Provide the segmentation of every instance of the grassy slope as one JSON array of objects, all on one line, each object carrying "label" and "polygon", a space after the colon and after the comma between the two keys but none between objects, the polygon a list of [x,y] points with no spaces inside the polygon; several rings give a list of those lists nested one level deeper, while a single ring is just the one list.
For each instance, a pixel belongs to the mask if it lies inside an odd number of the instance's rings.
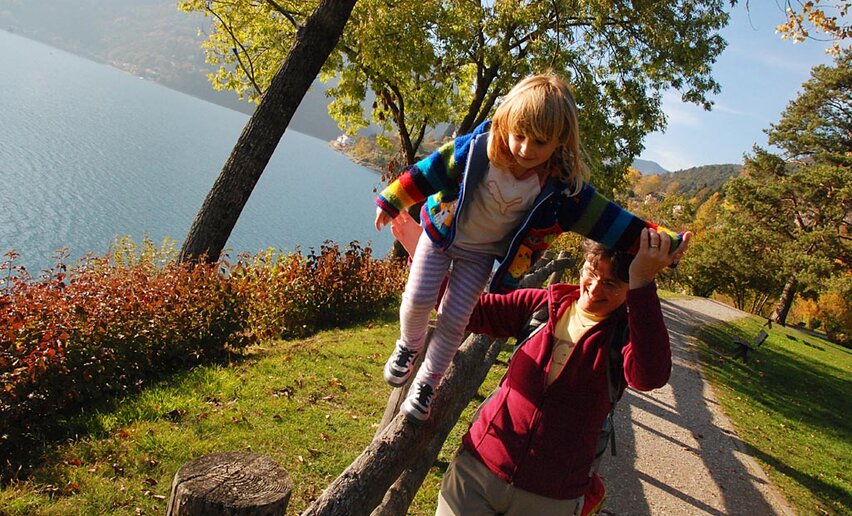
[{"label": "grassy slope", "polygon": [[[287,514],[299,514],[369,443],[381,418],[390,389],[382,380],[381,369],[399,331],[395,323],[377,323],[374,327],[326,332],[303,341],[277,342],[228,367],[201,367],[119,403],[115,408],[82,416],[77,423],[85,428],[85,437],[47,452],[50,458],[29,481],[0,490],[0,514],[164,514],[172,478],[179,467],[189,460],[213,451],[249,450],[272,457],[288,470],[295,487]],[[449,440],[412,506],[412,514],[432,514],[441,477],[466,425],[461,423]],[[495,367],[485,389],[492,388],[504,367]],[[472,414],[470,409],[463,416],[467,421]]]},{"label": "grassy slope", "polygon": [[[111,408],[83,415],[75,421],[82,437],[48,452],[49,459],[30,480],[0,490],[0,514],[163,514],[172,476],[183,463],[208,452],[247,449],[273,457],[289,471],[295,487],[288,514],[299,514],[360,452],[372,438],[390,392],[381,377],[381,367],[397,336],[396,322],[378,322],[372,327],[326,332],[302,341],[278,342],[254,351],[250,357],[226,367],[204,367],[173,378]],[[705,329],[700,338],[705,371],[741,439],[748,444],[783,494],[803,514],[848,514],[852,489],[848,460],[852,455],[852,436],[850,430],[852,352],[823,341],[785,328],[772,328],[768,341],[747,364],[726,358],[732,351],[731,334],[756,335],[761,321],[749,319]],[[411,514],[432,514],[440,479],[471,414],[470,408],[451,436],[413,504]],[[488,393],[505,368],[495,367],[480,393]]]},{"label": "grassy slope", "polygon": [[788,501],[802,514],[849,514],[852,509],[852,470],[849,466],[852,450],[852,351],[799,331],[773,325],[768,339],[758,351],[750,353],[748,363],[729,359],[732,352],[731,335],[739,335],[749,340],[759,331],[763,320],[751,318],[705,328],[699,336],[703,367],[725,412],[732,421],[740,438],[751,448],[752,453]]}]

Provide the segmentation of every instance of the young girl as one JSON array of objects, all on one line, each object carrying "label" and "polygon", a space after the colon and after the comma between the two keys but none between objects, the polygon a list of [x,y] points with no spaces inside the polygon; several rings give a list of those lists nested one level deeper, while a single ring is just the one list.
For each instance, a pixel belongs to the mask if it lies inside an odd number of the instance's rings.
[{"label": "young girl", "polygon": [[[523,79],[504,97],[491,122],[485,122],[468,135],[457,137],[423,160],[411,166],[377,197],[376,229],[380,230],[403,210],[426,199],[420,215],[424,231],[419,239],[400,308],[401,336],[384,369],[384,379],[394,387],[403,386],[409,378],[415,358],[423,346],[429,318],[445,276],[449,272],[449,279],[439,307],[437,324],[424,361],[400,410],[413,422],[427,420],[435,389],[452,361],[472,311],[490,276],[495,258],[500,262],[489,284],[490,292],[506,292],[518,288],[521,277],[561,232],[574,231],[614,249],[636,253],[643,227],[657,228],[605,199],[587,183],[588,172],[581,160],[576,104],[566,82],[556,76],[545,74]],[[679,235],[669,232],[676,244]]]}]

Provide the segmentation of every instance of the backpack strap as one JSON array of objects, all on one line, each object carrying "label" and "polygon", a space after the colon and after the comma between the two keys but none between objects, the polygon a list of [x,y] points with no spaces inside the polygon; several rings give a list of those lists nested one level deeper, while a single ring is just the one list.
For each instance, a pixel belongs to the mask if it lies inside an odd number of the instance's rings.
[{"label": "backpack strap", "polygon": [[[617,454],[615,437],[614,414],[616,404],[623,395],[624,374],[623,369],[623,357],[622,350],[629,337],[628,322],[626,317],[617,323],[610,336],[607,347],[608,359],[606,363],[606,370],[611,408],[604,424],[604,432],[609,432],[609,441],[611,448],[611,455],[615,456]],[[599,450],[596,456],[601,456],[604,450]]]},{"label": "backpack strap", "polygon": [[613,331],[610,335],[607,349],[608,357],[606,370],[609,388],[609,395],[610,403],[614,406],[617,401],[619,401],[623,394],[622,388],[624,383],[623,362],[623,357],[622,350],[629,338],[629,334],[626,317],[617,323]]},{"label": "backpack strap", "polygon": [[543,328],[545,327],[549,319],[549,303],[546,301],[536,309],[530,317],[525,326],[518,335],[514,349],[513,354],[526,342]]}]

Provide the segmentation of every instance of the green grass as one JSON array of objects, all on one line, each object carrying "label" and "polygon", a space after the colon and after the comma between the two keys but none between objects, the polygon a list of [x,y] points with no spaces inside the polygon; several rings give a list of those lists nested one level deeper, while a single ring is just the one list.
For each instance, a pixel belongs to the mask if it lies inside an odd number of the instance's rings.
[{"label": "green grass", "polygon": [[749,318],[705,328],[699,335],[702,364],[721,404],[741,439],[791,505],[801,514],[852,514],[852,370],[852,351],[803,332],[774,325],[769,331],[769,338],[758,351],[749,353],[748,363],[728,358],[733,352],[732,336],[736,335],[749,340],[759,332],[763,319]]},{"label": "green grass", "polygon": [[[378,322],[374,326],[325,332],[301,341],[279,341],[254,350],[249,357],[228,366],[210,366],[183,373],[116,404],[115,408],[78,416],[68,424],[81,429],[80,436],[68,444],[47,447],[46,459],[28,479],[5,487],[0,493],[0,515],[164,514],[173,476],[181,465],[204,454],[219,451],[249,450],[272,457],[289,472],[294,488],[287,514],[300,514],[369,443],[382,416],[390,390],[382,378],[381,369],[398,336],[397,324]],[[441,477],[473,412],[470,407],[448,441],[411,507],[411,514],[433,514]],[[482,390],[491,391],[504,367],[495,367]]]},{"label": "green grass", "polygon": [[[397,336],[398,325],[382,321],[363,327],[325,332],[304,340],[275,342],[253,350],[249,356],[227,366],[208,366],[181,373],[107,409],[82,414],[67,423],[78,430],[78,437],[62,445],[47,446],[46,460],[29,477],[0,490],[0,515],[163,514],[173,476],[180,466],[203,454],[219,451],[250,450],[272,457],[288,471],[295,486],[287,514],[300,514],[369,443],[381,418],[390,389],[382,379],[381,368]],[[787,500],[802,514],[848,514],[852,505],[852,480],[848,463],[852,453],[852,351],[790,329],[772,327],[768,341],[744,363],[726,358],[733,352],[732,335],[750,338],[758,332],[762,320],[748,319],[706,328],[700,335],[703,368],[738,433]],[[465,412],[415,499],[409,513],[419,515],[433,514],[441,477],[472,414],[474,404]],[[479,394],[488,394],[505,368],[500,364],[492,370]]]}]

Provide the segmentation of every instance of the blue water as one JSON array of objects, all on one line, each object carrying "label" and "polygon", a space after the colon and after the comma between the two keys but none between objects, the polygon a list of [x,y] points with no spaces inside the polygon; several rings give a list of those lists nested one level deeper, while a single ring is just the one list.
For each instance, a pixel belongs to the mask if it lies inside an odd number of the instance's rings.
[{"label": "blue water", "polygon": [[[191,97],[111,68],[0,30],[0,254],[13,248],[21,254],[20,260],[32,273],[50,265],[56,249],[68,246],[73,260],[91,252],[102,255],[117,236],[129,236],[138,243],[146,233],[155,243],[171,237],[180,246],[205,197],[249,118],[244,114]],[[350,161],[320,140],[288,129],[258,183],[227,243],[230,253],[255,252],[268,247],[284,250],[316,248],[328,239],[343,244],[355,240],[371,245],[382,256],[393,241],[388,230],[377,233],[372,224],[374,216],[373,188],[379,185],[379,174]]]}]

